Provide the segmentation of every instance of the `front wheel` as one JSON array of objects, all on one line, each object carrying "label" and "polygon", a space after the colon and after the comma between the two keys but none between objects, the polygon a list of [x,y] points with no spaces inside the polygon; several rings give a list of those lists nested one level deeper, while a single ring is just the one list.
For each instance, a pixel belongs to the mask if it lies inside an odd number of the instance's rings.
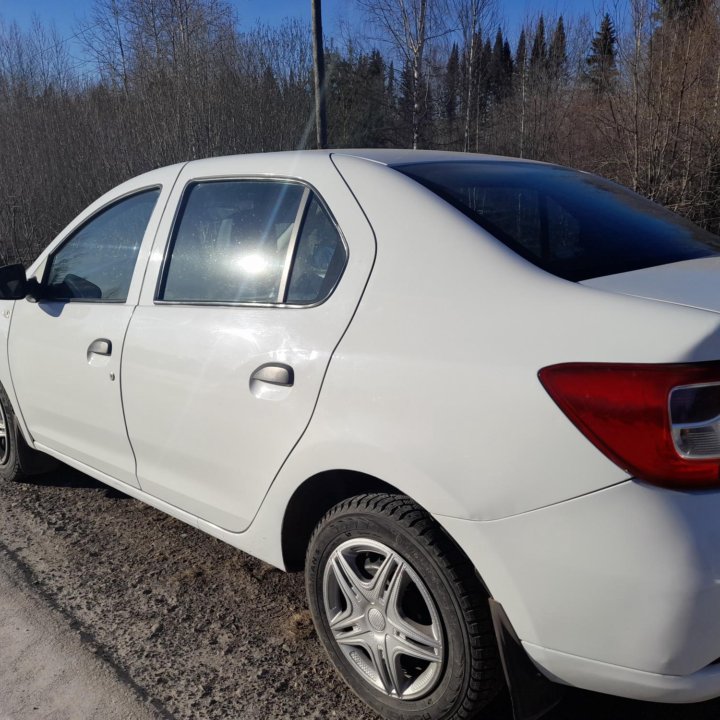
[{"label": "front wheel", "polygon": [[19,481],[30,475],[37,475],[53,471],[58,465],[58,461],[53,458],[30,447],[24,438],[17,424],[17,420],[11,404],[4,388],[0,384],[0,479],[11,481]]},{"label": "front wheel", "polygon": [[494,697],[501,685],[501,672],[486,594],[471,564],[430,515],[405,496],[374,494],[355,497],[334,507],[323,518],[311,539],[307,560],[307,590],[311,612],[321,640],[332,661],[351,689],[381,715],[392,720],[458,720],[473,717]]},{"label": "front wheel", "polygon": [[20,460],[17,439],[19,434],[16,428],[16,419],[10,402],[4,389],[0,385],[0,478],[10,481],[21,480],[24,476]]}]

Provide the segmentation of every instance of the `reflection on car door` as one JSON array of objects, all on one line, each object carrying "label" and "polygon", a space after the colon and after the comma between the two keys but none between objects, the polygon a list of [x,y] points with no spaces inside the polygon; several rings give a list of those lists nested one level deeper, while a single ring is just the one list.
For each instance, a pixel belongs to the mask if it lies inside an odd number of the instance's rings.
[{"label": "reflection on car door", "polygon": [[317,193],[297,182],[278,179],[198,181],[187,171],[179,178],[186,183],[170,242],[162,272],[147,285],[129,328],[123,360],[123,395],[129,435],[136,455],[140,485],[145,491],[226,530],[241,531],[248,526],[276,473],[309,422],[329,359],[352,317],[372,266],[374,243],[371,229],[348,190],[335,177],[328,191],[333,195],[332,214]]}]

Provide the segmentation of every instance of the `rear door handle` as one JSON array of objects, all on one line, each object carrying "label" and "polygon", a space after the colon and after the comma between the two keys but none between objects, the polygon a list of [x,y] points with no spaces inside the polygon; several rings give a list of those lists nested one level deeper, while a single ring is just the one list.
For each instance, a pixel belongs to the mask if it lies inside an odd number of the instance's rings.
[{"label": "rear door handle", "polygon": [[110,356],[112,353],[112,342],[107,339],[100,338],[92,342],[88,348],[87,353],[88,360],[90,360],[93,355]]},{"label": "rear door handle", "polygon": [[251,381],[254,380],[274,385],[289,387],[293,386],[294,382],[294,372],[291,366],[280,363],[271,363],[261,366],[254,371],[251,376]]}]

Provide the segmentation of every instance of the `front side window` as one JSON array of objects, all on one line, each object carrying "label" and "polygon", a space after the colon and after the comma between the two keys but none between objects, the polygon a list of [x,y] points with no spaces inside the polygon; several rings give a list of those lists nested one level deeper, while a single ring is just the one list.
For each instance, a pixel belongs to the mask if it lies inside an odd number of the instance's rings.
[{"label": "front side window", "polygon": [[414,179],[450,203],[524,258],[552,274],[575,282],[685,260],[720,254],[720,239],[674,213],[617,184],[594,175],[556,166],[522,162],[468,161],[457,161],[403,165],[394,168]]},{"label": "front side window", "polygon": [[99,212],[72,234],[69,238],[49,260],[46,272],[46,295],[49,299],[72,301],[122,302],[126,301],[141,243],[161,189],[153,188],[122,199]]},{"label": "front side window", "polygon": [[280,304],[309,305],[325,299],[333,290],[345,265],[346,251],[338,231],[321,203],[310,190],[295,182],[280,180],[220,180],[194,183],[186,190],[172,236],[157,299],[166,302],[202,304]]}]

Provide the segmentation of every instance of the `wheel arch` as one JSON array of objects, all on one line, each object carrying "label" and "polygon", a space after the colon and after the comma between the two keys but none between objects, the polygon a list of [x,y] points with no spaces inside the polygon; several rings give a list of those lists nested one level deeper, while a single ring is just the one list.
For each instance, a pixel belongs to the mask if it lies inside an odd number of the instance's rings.
[{"label": "wheel arch", "polygon": [[56,468],[59,464],[56,459],[36,450],[32,446],[32,441],[17,412],[17,398],[7,392],[5,384],[0,379],[0,404],[8,406],[3,409],[6,438],[6,442],[12,444],[18,461],[21,476],[28,476],[46,473]]},{"label": "wheel arch", "polygon": [[401,490],[374,476],[361,472],[344,469],[338,469],[321,472],[309,478],[296,488],[287,505],[284,513],[281,532],[281,546],[283,559],[286,570],[291,572],[304,570],[306,552],[313,531],[325,513],[338,503],[356,495],[372,492],[404,494]]}]

